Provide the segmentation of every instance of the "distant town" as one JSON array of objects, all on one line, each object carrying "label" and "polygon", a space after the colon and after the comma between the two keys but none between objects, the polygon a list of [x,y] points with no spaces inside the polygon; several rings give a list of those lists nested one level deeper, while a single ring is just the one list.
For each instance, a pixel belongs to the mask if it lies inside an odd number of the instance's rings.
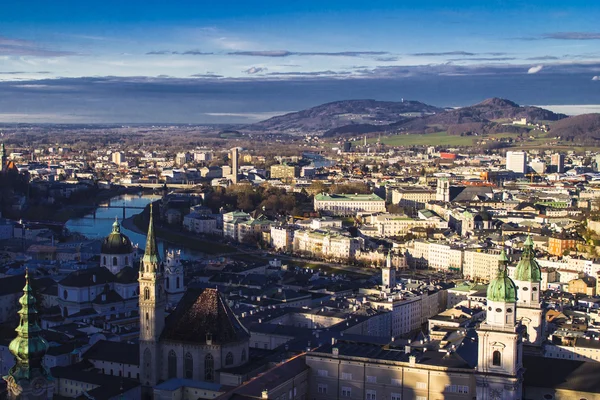
[{"label": "distant town", "polygon": [[[261,128],[206,126],[106,126],[4,125],[0,155],[0,374],[4,379],[0,395],[10,399],[248,399],[297,400],[562,399],[600,397],[600,345],[600,150],[553,135],[553,121],[563,122],[566,117],[527,108],[530,118],[512,111],[511,118],[465,126],[449,122],[445,132],[424,127],[417,142],[408,132],[427,118],[449,118],[455,110],[430,110],[404,116],[404,125],[385,129],[318,126],[319,132],[271,130],[266,121]],[[519,108],[495,98],[479,107]],[[460,141],[436,143],[442,136]]]}]

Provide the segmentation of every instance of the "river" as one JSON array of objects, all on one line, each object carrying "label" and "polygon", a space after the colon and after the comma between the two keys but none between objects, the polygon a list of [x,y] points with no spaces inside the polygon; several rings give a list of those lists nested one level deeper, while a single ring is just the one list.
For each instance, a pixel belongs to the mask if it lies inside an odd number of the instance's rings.
[{"label": "river", "polygon": [[[99,239],[106,237],[112,230],[112,225],[116,216],[121,220],[123,216],[123,208],[106,208],[100,207],[96,209],[96,219],[92,213],[80,218],[75,218],[67,221],[66,228],[71,232],[76,232],[92,239],[98,238]],[[151,202],[161,198],[156,195],[128,195],[115,196],[109,200],[111,207],[125,207],[125,217],[128,218],[133,216],[142,212],[142,208],[146,206]],[[181,259],[192,259],[205,258],[204,254],[193,250],[177,246],[169,243],[165,246],[170,250],[181,250]],[[121,231],[128,236],[133,244],[138,244],[141,249],[145,248],[146,236],[130,230],[121,225]],[[165,244],[162,240],[157,240],[161,255],[164,255]],[[106,205],[109,201],[102,203]]]}]

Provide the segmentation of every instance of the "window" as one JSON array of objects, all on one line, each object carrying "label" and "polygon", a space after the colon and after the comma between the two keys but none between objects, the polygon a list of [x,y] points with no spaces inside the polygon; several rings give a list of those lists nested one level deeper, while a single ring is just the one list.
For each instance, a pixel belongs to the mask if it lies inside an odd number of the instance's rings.
[{"label": "window", "polygon": [[393,378],[391,380],[391,384],[395,386],[400,386],[402,385],[402,381],[401,379]]},{"label": "window", "polygon": [[241,362],[245,362],[246,360],[246,349],[243,349],[241,355]]},{"label": "window", "polygon": [[176,288],[179,289],[180,287],[180,277],[176,277]]},{"label": "window", "polygon": [[118,264],[118,260],[116,256],[114,257],[113,258],[113,263],[112,261],[113,266],[117,266]]},{"label": "window", "polygon": [[342,391],[342,397],[351,397],[351,387],[342,387],[341,393]]},{"label": "window", "polygon": [[401,394],[399,393],[391,393],[390,400],[401,400]]},{"label": "window", "polygon": [[125,258],[125,265],[128,266],[129,264],[129,260],[127,255]]},{"label": "window", "polygon": [[461,394],[468,394],[469,392],[469,387],[467,386],[461,385],[457,385],[457,392]]},{"label": "window", "polygon": [[493,352],[493,365],[496,366],[501,366],[501,355],[500,351],[497,350]]},{"label": "window", "polygon": [[174,351],[172,350],[171,349],[168,355],[168,377],[169,379],[178,377],[177,376],[177,357]]},{"label": "window", "polygon": [[367,383],[377,383],[377,377],[375,376],[367,376]]},{"label": "window", "polygon": [[205,381],[209,382],[213,382],[214,380],[214,359],[212,355],[208,354],[205,358],[204,367]]},{"label": "window", "polygon": [[376,391],[374,390],[369,389],[367,390],[366,391],[366,400],[376,400]]},{"label": "window", "polygon": [[106,266],[107,262],[106,257],[105,255],[103,258],[103,265]]},{"label": "window", "polygon": [[417,382],[416,387],[418,389],[425,389],[427,388],[427,384],[424,382]]},{"label": "window", "polygon": [[64,299],[66,300],[68,297],[68,291],[66,290],[64,290],[63,295]]},{"label": "window", "polygon": [[168,277],[166,277],[166,288],[169,289],[170,289],[170,278]]},{"label": "window", "polygon": [[320,369],[317,371],[318,375],[318,376],[322,377],[326,377],[328,376],[328,372],[329,371]]},{"label": "window", "polygon": [[427,397],[425,396],[416,396],[416,400],[427,400]]},{"label": "window", "polygon": [[327,390],[328,386],[327,384],[318,384],[318,393],[321,394],[327,394]]},{"label": "window", "polygon": [[149,300],[150,298],[150,291],[148,287],[145,287],[144,290],[144,300]]},{"label": "window", "polygon": [[352,380],[352,375],[351,373],[343,372],[341,374],[341,379],[344,380]]},{"label": "window", "polygon": [[185,354],[184,365],[184,370],[185,378],[188,379],[193,379],[193,359],[192,355],[189,352]]},{"label": "window", "polygon": [[232,365],[234,361],[233,358],[233,354],[230,352],[228,352],[226,356],[225,363],[227,365]]}]

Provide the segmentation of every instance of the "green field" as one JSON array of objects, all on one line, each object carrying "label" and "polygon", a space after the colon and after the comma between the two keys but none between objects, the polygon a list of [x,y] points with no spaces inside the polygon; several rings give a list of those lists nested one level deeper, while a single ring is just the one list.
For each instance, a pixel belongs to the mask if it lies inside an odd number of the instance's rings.
[{"label": "green field", "polygon": [[[445,132],[436,132],[438,133],[426,134],[415,134],[401,135],[381,136],[381,143],[391,146],[427,146],[431,145],[454,146],[472,146],[475,140],[481,139],[480,137],[474,136],[459,136],[449,135]],[[367,141],[373,144],[377,142],[379,138],[372,138]]]}]

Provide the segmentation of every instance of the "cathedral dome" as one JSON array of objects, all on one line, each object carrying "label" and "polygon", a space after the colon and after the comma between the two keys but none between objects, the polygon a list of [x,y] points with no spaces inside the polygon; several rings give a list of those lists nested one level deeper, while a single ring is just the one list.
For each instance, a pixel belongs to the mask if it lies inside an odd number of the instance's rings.
[{"label": "cathedral dome", "polygon": [[131,242],[129,238],[120,231],[120,225],[116,219],[113,225],[113,229],[111,233],[103,240],[101,247],[101,254],[129,254],[133,252],[133,247]]},{"label": "cathedral dome", "polygon": [[513,281],[507,276],[505,265],[508,260],[504,251],[504,249],[500,256],[500,263],[501,265],[498,271],[498,275],[490,282],[487,291],[487,300],[501,302],[516,302],[516,287]]},{"label": "cathedral dome", "polygon": [[515,280],[520,281],[541,282],[541,271],[539,265],[535,259],[535,256],[533,248],[534,245],[531,236],[529,236],[526,241],[524,245],[524,251],[522,256],[516,268],[515,273]]}]

